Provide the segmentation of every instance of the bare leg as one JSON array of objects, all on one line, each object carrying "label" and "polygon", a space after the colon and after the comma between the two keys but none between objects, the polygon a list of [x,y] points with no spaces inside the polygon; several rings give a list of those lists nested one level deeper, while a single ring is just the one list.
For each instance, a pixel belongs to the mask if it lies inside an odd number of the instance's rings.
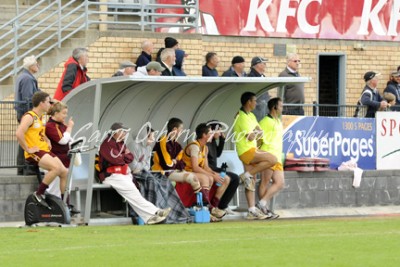
[{"label": "bare leg", "polygon": [[224,179],[224,181],[218,188],[216,191],[215,196],[216,197],[219,199],[221,199],[221,198],[225,192],[227,188],[229,185],[230,181],[230,177],[226,175]]},{"label": "bare leg", "polygon": [[45,175],[43,179],[43,183],[47,185],[49,185],[58,175],[60,178],[60,190],[62,195],[65,192],[67,173],[68,171],[59,159],[60,158],[50,156],[49,154],[45,154],[40,160],[38,165],[42,168],[47,170],[48,171]]},{"label": "bare leg", "polygon": [[276,164],[277,160],[275,156],[268,152],[263,151],[261,150],[257,150],[252,161],[249,163],[253,166],[252,170],[247,171],[253,176],[259,172],[268,169]]},{"label": "bare leg", "polygon": [[[264,195],[260,196],[260,198],[266,201],[268,201],[275,195],[284,188],[284,172],[279,170],[275,170],[277,171],[273,171],[272,175],[272,179],[273,183],[265,193]],[[269,178],[268,181],[269,183]]]}]

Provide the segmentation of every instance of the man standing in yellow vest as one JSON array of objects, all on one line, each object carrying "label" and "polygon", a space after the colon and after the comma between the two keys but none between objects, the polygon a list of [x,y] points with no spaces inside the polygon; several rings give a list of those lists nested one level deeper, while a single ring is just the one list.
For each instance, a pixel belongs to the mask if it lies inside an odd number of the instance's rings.
[{"label": "man standing in yellow vest", "polygon": [[[271,219],[275,219],[280,216],[267,208],[267,202],[276,194],[284,188],[284,174],[282,160],[283,134],[283,128],[281,118],[283,107],[283,101],[277,97],[269,100],[268,103],[269,114],[264,117],[259,123],[263,133],[261,150],[267,151],[274,155],[277,159],[277,163],[269,169],[262,171],[261,180],[259,187],[259,195],[260,199],[256,206]],[[268,187],[272,178],[272,183],[268,189]]]},{"label": "man standing in yellow vest", "polygon": [[255,175],[258,173],[268,169],[275,165],[277,161],[275,156],[265,151],[258,149],[257,144],[258,140],[262,138],[263,133],[254,114],[252,112],[255,108],[257,99],[255,94],[251,92],[244,92],[241,97],[241,102],[242,106],[235,118],[234,125],[235,143],[237,152],[240,159],[243,163],[246,171],[240,177],[246,189],[245,193],[248,204],[248,214],[246,218],[250,220],[255,220],[266,219],[268,216],[262,213],[255,205]]},{"label": "man standing in yellow vest", "polygon": [[24,150],[24,155],[26,160],[48,171],[45,175],[37,190],[33,194],[38,203],[45,207],[50,209],[50,207],[45,200],[45,191],[50,183],[58,176],[60,177],[60,190],[63,197],[66,185],[67,175],[68,171],[58,157],[50,151],[51,149],[51,144],[45,133],[45,128],[42,117],[49,109],[52,103],[49,96],[46,92],[38,91],[32,97],[32,101],[33,109],[23,115],[21,122],[16,132],[16,136],[19,143]]}]

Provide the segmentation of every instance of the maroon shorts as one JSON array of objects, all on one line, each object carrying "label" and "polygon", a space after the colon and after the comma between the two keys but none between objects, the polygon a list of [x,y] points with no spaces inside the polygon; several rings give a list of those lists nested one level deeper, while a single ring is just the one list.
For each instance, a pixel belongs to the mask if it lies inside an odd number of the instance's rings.
[{"label": "maroon shorts", "polygon": [[44,155],[48,154],[53,157],[56,157],[56,155],[50,151],[50,152],[45,151],[41,150],[39,150],[39,151],[32,154],[28,154],[28,158],[27,156],[26,161],[27,161],[33,164],[37,165],[41,159]]}]

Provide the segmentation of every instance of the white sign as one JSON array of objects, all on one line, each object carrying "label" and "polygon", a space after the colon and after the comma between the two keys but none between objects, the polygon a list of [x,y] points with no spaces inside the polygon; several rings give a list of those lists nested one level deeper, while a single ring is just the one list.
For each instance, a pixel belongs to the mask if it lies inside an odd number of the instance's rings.
[{"label": "white sign", "polygon": [[400,112],[376,112],[376,141],[377,151],[376,155],[377,167],[378,170],[389,169],[400,169]]}]

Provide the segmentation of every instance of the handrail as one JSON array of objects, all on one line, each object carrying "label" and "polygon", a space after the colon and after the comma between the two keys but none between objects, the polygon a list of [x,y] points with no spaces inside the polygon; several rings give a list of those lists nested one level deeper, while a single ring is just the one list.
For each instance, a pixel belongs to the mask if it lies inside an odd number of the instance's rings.
[{"label": "handrail", "polygon": [[[148,29],[153,31],[161,27],[169,27],[192,28],[198,31],[198,17],[199,3],[190,6],[174,4],[163,4],[145,3],[145,1],[141,1],[137,3],[119,3],[104,1],[95,2],[87,0],[71,0],[62,2],[62,0],[38,0],[26,10],[22,12],[17,12],[17,16],[0,26],[0,32],[5,31],[0,37],[0,48],[1,52],[0,60],[4,62],[0,65],[0,83],[10,77],[17,74],[22,68],[22,59],[28,55],[34,54],[38,57],[43,56],[54,48],[60,48],[63,42],[78,32],[87,29],[92,25],[135,25],[139,26],[141,31]],[[173,8],[190,8],[194,9],[193,14],[178,14],[158,13],[157,9],[171,9]],[[137,16],[141,19],[137,21],[112,21],[100,19],[100,16]],[[186,20],[183,22],[164,22],[157,20],[160,18],[169,18],[174,17]],[[106,11],[100,11],[102,6],[107,6]],[[35,41],[35,45],[29,46],[31,41]],[[37,39],[43,37],[38,43]],[[28,37],[28,33],[33,34]]]}]

